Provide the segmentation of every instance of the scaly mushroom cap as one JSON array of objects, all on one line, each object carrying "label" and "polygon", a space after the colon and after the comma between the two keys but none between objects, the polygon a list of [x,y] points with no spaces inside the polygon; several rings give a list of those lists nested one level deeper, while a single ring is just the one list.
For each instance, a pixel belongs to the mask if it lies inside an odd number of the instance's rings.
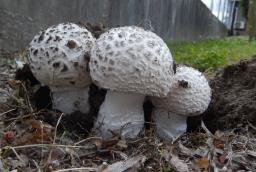
[{"label": "scaly mushroom cap", "polygon": [[173,69],[173,61],[172,56],[167,46],[162,39],[155,34],[138,27],[132,26],[128,26],[126,27],[114,28],[102,34],[93,47],[91,51],[90,70],[92,79],[95,84],[99,86],[113,91],[128,92],[149,95],[162,97],[167,95],[170,89],[170,85],[174,74]]},{"label": "scaly mushroom cap", "polygon": [[175,114],[180,115],[190,116],[199,115],[204,112],[207,108],[210,102],[211,98],[211,89],[209,85],[207,80],[202,73],[197,70],[190,67],[182,66],[178,66],[176,72],[174,76],[174,82],[172,86],[171,90],[168,95],[168,97],[164,98],[151,97],[152,102],[156,108],[161,109],[166,109],[171,112]]},{"label": "scaly mushroom cap", "polygon": [[67,23],[65,24],[59,24],[56,26],[52,26],[36,35],[30,44],[29,51],[29,60],[31,69],[36,78],[43,84],[52,87],[83,87],[87,86],[91,83],[91,79],[88,70],[89,56],[89,52],[91,48],[95,41],[95,39],[92,35],[87,29],[72,23]]}]

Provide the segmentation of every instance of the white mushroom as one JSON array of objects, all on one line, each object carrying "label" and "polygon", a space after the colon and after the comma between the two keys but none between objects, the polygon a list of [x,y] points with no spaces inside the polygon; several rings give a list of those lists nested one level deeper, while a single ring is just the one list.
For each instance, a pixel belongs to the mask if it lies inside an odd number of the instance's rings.
[{"label": "white mushroom", "polygon": [[138,27],[132,26],[126,27],[114,28],[101,35],[93,47],[91,52],[90,69],[92,80],[98,86],[109,90],[103,103],[100,108],[95,127],[100,129],[100,134],[104,137],[110,137],[111,133],[109,130],[121,132],[121,136],[128,138],[136,137],[142,129],[144,124],[143,103],[145,95],[149,95],[153,96],[162,97],[167,95],[170,89],[170,85],[174,74],[173,69],[173,60],[170,52],[167,46],[162,39],[155,34]]},{"label": "white mushroom", "polygon": [[49,86],[52,92],[53,98],[53,107],[60,110],[65,113],[71,113],[75,111],[88,112],[89,108],[88,99],[88,92],[91,79],[88,71],[89,55],[90,50],[95,41],[95,39],[87,29],[72,23],[68,23],[64,24],[59,24],[55,26],[52,26],[36,35],[29,45],[29,61],[31,70],[34,75],[41,83],[41,84]]},{"label": "white mushroom", "polygon": [[202,73],[197,70],[190,67],[182,66],[178,66],[176,72],[174,76],[174,82],[171,87],[171,90],[166,98],[151,97],[151,100],[156,109],[154,111],[154,117],[156,124],[157,128],[157,132],[160,137],[167,139],[173,139],[186,131],[187,126],[186,122],[187,116],[194,116],[202,114],[207,108],[210,102],[211,98],[211,89],[209,85],[207,80]]}]

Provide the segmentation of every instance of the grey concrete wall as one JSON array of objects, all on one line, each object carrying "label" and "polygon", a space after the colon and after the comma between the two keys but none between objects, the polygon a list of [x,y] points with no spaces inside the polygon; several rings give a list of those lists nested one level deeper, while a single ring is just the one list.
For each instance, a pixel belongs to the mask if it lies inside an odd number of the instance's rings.
[{"label": "grey concrete wall", "polygon": [[0,48],[4,49],[15,50],[24,48],[38,31],[51,25],[63,22],[69,22],[86,21],[99,23],[100,22],[109,27],[120,25],[137,25],[144,26],[149,29],[150,24],[156,33],[158,34],[166,40],[176,41],[179,40],[195,40],[199,39],[220,37],[227,34],[225,26],[214,17],[206,6],[199,0],[0,0]]}]

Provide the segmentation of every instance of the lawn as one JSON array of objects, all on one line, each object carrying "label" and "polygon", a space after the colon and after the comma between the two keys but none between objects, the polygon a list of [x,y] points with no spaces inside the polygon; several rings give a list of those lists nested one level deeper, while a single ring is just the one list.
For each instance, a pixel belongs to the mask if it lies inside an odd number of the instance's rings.
[{"label": "lawn", "polygon": [[256,41],[249,43],[247,37],[241,36],[237,36],[235,37],[229,37],[220,39],[202,40],[203,41],[186,42],[168,43],[168,45],[176,62],[186,64],[196,68],[202,71],[209,69],[215,69],[219,67],[239,61],[240,59],[249,58],[253,56],[251,55],[256,55]]}]

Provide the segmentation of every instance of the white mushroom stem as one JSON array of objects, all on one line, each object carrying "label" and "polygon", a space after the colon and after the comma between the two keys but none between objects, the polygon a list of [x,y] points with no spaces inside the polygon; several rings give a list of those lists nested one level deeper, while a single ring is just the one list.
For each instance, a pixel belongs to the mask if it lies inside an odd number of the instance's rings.
[{"label": "white mushroom stem", "polygon": [[179,115],[166,111],[168,110],[162,109],[155,109],[153,115],[154,115],[153,117],[155,121],[158,135],[160,138],[165,139],[174,140],[186,131],[187,127],[187,116]]},{"label": "white mushroom stem", "polygon": [[95,126],[100,131],[100,135],[104,138],[108,138],[112,136],[111,131],[118,133],[120,133],[122,137],[127,138],[135,138],[139,133],[142,129],[144,125],[144,119],[143,104],[145,96],[140,94],[135,94],[119,92],[108,91],[106,95],[105,100],[101,106],[98,115]]},{"label": "white mushroom stem", "polygon": [[69,114],[76,111],[79,111],[83,113],[88,113],[90,108],[88,100],[89,98],[89,87],[84,87],[86,88],[74,88],[70,90],[70,89],[52,88],[51,87],[53,102],[53,108],[61,111],[66,114]]}]

